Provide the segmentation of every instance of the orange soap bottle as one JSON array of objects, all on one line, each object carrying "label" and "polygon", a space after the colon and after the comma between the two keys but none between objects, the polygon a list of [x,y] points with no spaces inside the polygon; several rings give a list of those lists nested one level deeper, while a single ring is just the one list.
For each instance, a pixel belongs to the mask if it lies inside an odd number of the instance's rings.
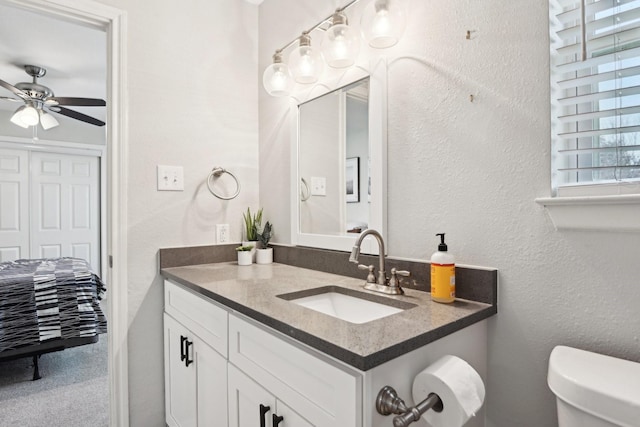
[{"label": "orange soap bottle", "polygon": [[454,256],[447,251],[447,246],[445,243],[445,233],[440,233],[435,236],[440,236],[441,242],[438,246],[438,251],[433,254],[430,261],[431,265],[431,297],[433,301],[444,303],[450,303],[455,301],[455,261]]}]

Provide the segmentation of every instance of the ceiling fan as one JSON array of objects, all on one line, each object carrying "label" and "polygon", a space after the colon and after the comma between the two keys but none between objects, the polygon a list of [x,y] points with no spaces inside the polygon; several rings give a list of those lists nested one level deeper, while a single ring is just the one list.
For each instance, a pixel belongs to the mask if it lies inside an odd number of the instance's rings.
[{"label": "ceiling fan", "polygon": [[103,99],[70,97],[55,97],[53,91],[47,87],[37,83],[37,79],[46,75],[46,69],[38,66],[30,65],[24,65],[25,72],[33,78],[32,83],[24,82],[18,83],[14,86],[0,79],[0,85],[11,92],[19,98],[0,96],[0,99],[19,102],[23,101],[24,105],[20,106],[12,116],[11,122],[24,128],[35,126],[39,123],[46,130],[59,125],[52,112],[56,113],[97,126],[104,126],[105,122],[79,112],[67,108],[64,106],[107,106]]}]

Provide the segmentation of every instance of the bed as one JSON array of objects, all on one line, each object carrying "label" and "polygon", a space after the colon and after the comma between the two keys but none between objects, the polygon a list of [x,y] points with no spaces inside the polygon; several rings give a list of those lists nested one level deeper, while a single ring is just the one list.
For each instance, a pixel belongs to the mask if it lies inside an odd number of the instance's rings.
[{"label": "bed", "polygon": [[99,335],[107,332],[107,322],[99,303],[106,290],[105,285],[84,259],[64,257],[66,258],[18,260],[0,263],[0,361],[33,356],[34,368],[33,380],[39,379],[38,358],[43,354],[76,346],[98,342]]}]

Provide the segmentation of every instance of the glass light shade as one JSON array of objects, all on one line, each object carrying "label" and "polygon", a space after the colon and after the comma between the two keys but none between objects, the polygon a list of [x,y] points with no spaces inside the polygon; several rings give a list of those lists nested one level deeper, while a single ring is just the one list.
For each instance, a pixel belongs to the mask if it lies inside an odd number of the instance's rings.
[{"label": "glass light shade", "polygon": [[366,6],[361,19],[361,31],[364,39],[367,40],[370,46],[376,48],[387,48],[396,44],[402,36],[404,32],[406,20],[404,10],[397,0],[373,0],[370,4]]},{"label": "glass light shade", "polygon": [[28,105],[24,105],[18,108],[11,118],[10,121],[15,124],[24,128],[37,125],[39,121],[39,115],[37,111],[33,106]]},{"label": "glass light shade", "polygon": [[59,123],[55,117],[51,114],[45,112],[41,110],[39,110],[40,116],[40,123],[44,130],[47,130],[51,128],[55,127],[59,125]]},{"label": "glass light shade", "polygon": [[324,68],[324,62],[319,51],[310,45],[310,37],[304,33],[300,40],[300,45],[292,51],[289,57],[289,66],[296,82],[303,84],[309,84],[317,82]]},{"label": "glass light shade", "polygon": [[334,24],[325,32],[325,36],[322,48],[322,53],[328,65],[335,68],[343,68],[348,67],[354,64],[360,48],[360,38],[357,31],[345,24]]},{"label": "glass light shade", "polygon": [[23,105],[23,106],[19,107],[16,111],[12,116],[10,120],[13,123],[23,128],[27,128],[30,126],[23,122],[21,115],[22,111],[27,107]]},{"label": "glass light shade", "polygon": [[288,65],[279,61],[266,68],[263,74],[263,85],[268,94],[272,96],[288,96],[292,91],[294,83]]}]

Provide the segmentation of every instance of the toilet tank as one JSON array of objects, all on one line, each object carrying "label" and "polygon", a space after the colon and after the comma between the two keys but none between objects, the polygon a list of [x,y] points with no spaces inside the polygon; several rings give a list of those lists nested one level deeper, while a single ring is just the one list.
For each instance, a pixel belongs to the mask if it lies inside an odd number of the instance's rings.
[{"label": "toilet tank", "polygon": [[569,347],[557,346],[552,351],[549,362],[548,377],[548,384],[558,400],[559,427],[611,426],[640,427],[640,364],[633,362]]}]

